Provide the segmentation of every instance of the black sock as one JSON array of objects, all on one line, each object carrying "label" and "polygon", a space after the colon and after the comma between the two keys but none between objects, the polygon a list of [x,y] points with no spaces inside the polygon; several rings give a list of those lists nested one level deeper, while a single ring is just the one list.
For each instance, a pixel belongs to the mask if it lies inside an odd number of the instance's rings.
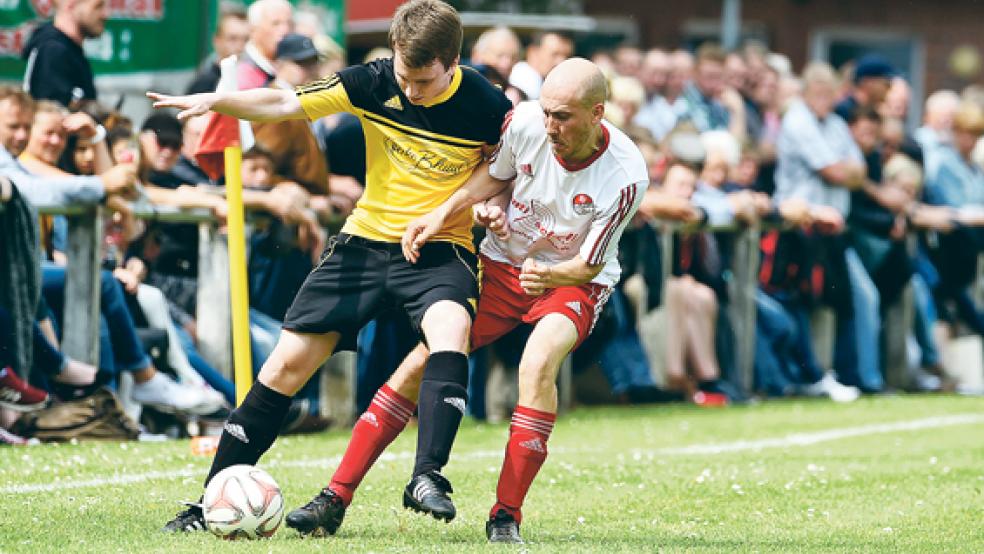
[{"label": "black sock", "polygon": [[241,405],[232,412],[225,424],[213,462],[205,482],[206,486],[217,473],[228,467],[239,464],[254,465],[273,443],[278,434],[291,403],[291,397],[281,394],[256,380]]},{"label": "black sock", "polygon": [[414,477],[432,470],[440,470],[447,464],[451,448],[465,411],[468,398],[467,392],[468,376],[468,359],[465,354],[451,351],[433,352],[429,357],[420,388],[418,404],[418,435],[416,461],[413,473]]}]

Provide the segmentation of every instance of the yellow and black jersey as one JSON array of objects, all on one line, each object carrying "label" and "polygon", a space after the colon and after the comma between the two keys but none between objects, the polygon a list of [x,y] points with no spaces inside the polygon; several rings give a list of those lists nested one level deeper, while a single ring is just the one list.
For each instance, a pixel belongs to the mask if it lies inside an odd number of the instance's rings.
[{"label": "yellow and black jersey", "polygon": [[[412,105],[397,85],[391,58],[348,68],[327,78],[295,88],[296,93],[307,116],[312,120],[337,112],[349,112],[358,116],[364,130],[366,145],[366,190],[344,227],[343,232],[375,240],[398,242],[410,221],[435,209],[466,181],[482,158],[482,146],[498,144],[504,116],[513,107],[502,92],[474,70],[457,67],[448,90],[426,105]],[[467,210],[452,219],[434,239],[453,242],[471,249],[471,213]]]}]

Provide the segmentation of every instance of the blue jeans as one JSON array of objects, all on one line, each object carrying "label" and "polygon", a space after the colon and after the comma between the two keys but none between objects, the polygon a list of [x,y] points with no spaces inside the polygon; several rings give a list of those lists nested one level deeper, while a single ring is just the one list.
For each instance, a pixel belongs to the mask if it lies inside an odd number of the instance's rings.
[{"label": "blue jeans", "polygon": [[881,367],[881,346],[880,342],[881,330],[880,295],[870,276],[853,247],[845,250],[845,258],[850,282],[853,313],[850,318],[838,316],[838,331],[836,353],[839,380],[845,384],[856,386],[867,392],[877,392],[883,390],[884,382]]},{"label": "blue jeans", "polygon": [[609,382],[614,395],[624,394],[631,388],[650,388],[655,387],[647,357],[629,311],[630,306],[621,289],[614,288],[604,309],[609,311],[615,322],[615,333],[601,349],[599,362],[602,370]]},{"label": "blue jeans", "polygon": [[[134,371],[141,370],[151,365],[151,359],[143,352],[143,345],[136,333],[135,326],[126,304],[122,287],[109,271],[100,271],[100,294],[100,359],[99,367],[113,374],[117,374],[122,371]],[[64,324],[64,300],[66,277],[66,268],[48,263],[42,263],[42,291],[53,312]]]},{"label": "blue jeans", "polygon": [[913,331],[921,352],[921,366],[935,366],[941,362],[940,354],[933,335],[933,329],[937,319],[936,309],[931,290],[922,276],[918,272],[911,278],[914,294],[914,318]]},{"label": "blue jeans", "polygon": [[794,368],[791,378],[793,383],[797,385],[817,383],[825,375],[825,371],[818,362],[813,347],[809,309],[802,301],[789,297],[782,293],[777,293],[769,296],[780,304],[788,317],[794,328],[791,338],[791,348],[790,352]]},{"label": "blue jeans", "polygon": [[175,326],[180,342],[180,346],[184,351],[189,362],[192,366],[212,388],[220,392],[230,404],[235,405],[235,389],[233,383],[227,379],[216,369],[203,359],[191,337],[183,327]]},{"label": "blue jeans", "polygon": [[268,359],[279,339],[282,323],[258,310],[251,307],[249,313],[251,348],[251,356],[254,376],[258,374],[264,363]]},{"label": "blue jeans", "polygon": [[793,360],[793,353],[797,345],[797,334],[796,323],[780,302],[758,289],[755,297],[756,311],[755,362],[754,361],[755,389],[765,391],[768,395],[783,396],[792,393],[799,372]]}]

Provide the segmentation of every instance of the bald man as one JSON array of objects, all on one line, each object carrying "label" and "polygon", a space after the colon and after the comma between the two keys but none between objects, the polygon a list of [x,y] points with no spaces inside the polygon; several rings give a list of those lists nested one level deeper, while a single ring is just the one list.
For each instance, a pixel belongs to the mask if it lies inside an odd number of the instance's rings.
[{"label": "bald man", "polygon": [[[519,104],[507,118],[502,138],[490,162],[487,178],[505,189],[502,194],[473,207],[477,221],[491,229],[480,248],[483,265],[481,296],[470,340],[473,349],[487,345],[522,323],[534,325],[519,366],[519,402],[514,413],[506,454],[486,532],[490,542],[522,542],[519,530],[522,503],[547,454],[547,443],[556,419],[557,403],[556,379],[561,361],[587,337],[620,274],[616,251],[620,236],[640,204],[648,185],[647,167],[640,151],[625,134],[603,120],[607,89],[604,76],[595,64],[577,57],[561,63],[546,77],[539,100]],[[410,224],[401,242],[406,260],[416,263],[421,247],[443,227],[460,207],[454,195],[445,204]],[[415,398],[428,354],[422,345],[410,354],[386,385],[404,398]],[[329,488],[347,489],[350,495],[373,463],[367,459],[359,472],[349,471],[344,481],[334,476]],[[396,435],[379,438],[371,450],[381,452]]]}]

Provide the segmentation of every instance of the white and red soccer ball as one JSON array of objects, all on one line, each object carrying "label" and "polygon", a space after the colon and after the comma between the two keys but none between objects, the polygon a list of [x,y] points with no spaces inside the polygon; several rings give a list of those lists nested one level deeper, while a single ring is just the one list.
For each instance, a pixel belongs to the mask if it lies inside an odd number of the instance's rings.
[{"label": "white and red soccer ball", "polygon": [[284,501],[280,488],[270,475],[264,471],[253,466],[245,465],[236,465],[224,469],[212,478],[206,489],[203,501],[203,509],[206,525],[213,534],[226,539],[246,538],[251,539],[270,537],[275,533],[281,524],[284,516]]}]

